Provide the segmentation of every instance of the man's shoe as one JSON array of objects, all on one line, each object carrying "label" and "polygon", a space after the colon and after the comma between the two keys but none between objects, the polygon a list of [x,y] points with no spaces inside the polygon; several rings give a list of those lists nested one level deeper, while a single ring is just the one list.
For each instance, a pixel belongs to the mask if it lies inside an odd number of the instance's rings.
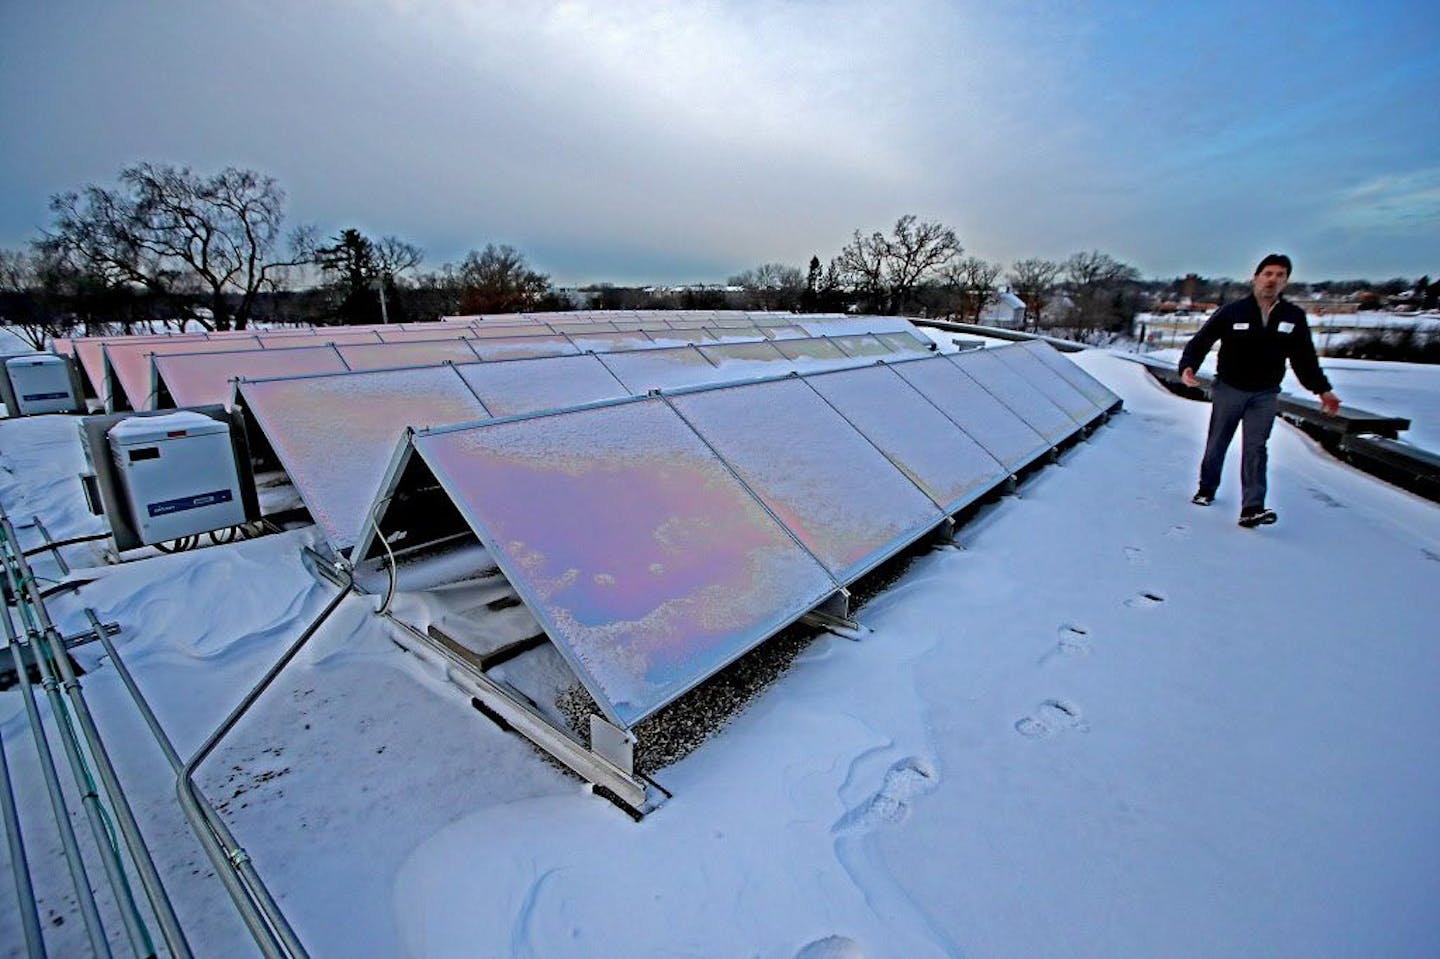
[{"label": "man's shoe", "polygon": [[1240,526],[1247,528],[1253,528],[1264,525],[1274,524],[1279,519],[1275,511],[1262,507],[1244,508],[1238,521]]},{"label": "man's shoe", "polygon": [[1213,504],[1215,498],[1213,493],[1208,493],[1202,490],[1196,493],[1192,498],[1191,502],[1196,505],[1208,507]]}]

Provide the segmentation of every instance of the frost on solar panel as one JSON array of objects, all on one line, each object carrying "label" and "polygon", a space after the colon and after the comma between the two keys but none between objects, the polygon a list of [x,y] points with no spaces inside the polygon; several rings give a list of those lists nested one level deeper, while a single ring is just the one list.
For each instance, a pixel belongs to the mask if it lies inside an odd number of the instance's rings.
[{"label": "frost on solar panel", "polygon": [[956,354],[946,354],[946,358],[966,372],[1053,444],[1062,440],[1076,431],[1078,424],[1063,410],[1001,360],[996,354],[1011,347],[987,348]]},{"label": "frost on solar panel", "polygon": [[476,363],[455,367],[456,371],[481,400],[494,418],[575,406],[626,396],[630,393],[604,366],[597,355],[583,355],[525,359],[498,362]]},{"label": "frost on solar panel", "polygon": [[652,341],[647,334],[640,332],[603,332],[566,330],[566,334],[580,351],[610,352],[620,350],[644,348],[652,345]]},{"label": "frost on solar panel", "polygon": [[469,335],[471,331],[454,325],[438,324],[414,324],[404,329],[383,329],[377,332],[383,343],[404,342],[461,338]]},{"label": "frost on solar panel", "polygon": [[314,518],[335,550],[348,550],[357,540],[368,518],[367,514],[404,428],[449,425],[487,418],[487,410],[450,366],[439,366],[241,383],[242,400],[260,425]]},{"label": "frost on solar panel", "polygon": [[848,584],[934,527],[944,516],[934,503],[874,446],[804,382],[796,378],[718,388],[667,397],[681,414],[841,582]]},{"label": "frost on solar panel", "polygon": [[802,338],[806,338],[811,335],[802,328],[792,324],[781,324],[772,326],[762,325],[758,328],[768,338],[774,340]]},{"label": "frost on solar panel", "polygon": [[1098,414],[1099,410],[1084,394],[1029,352],[1016,345],[991,351],[1003,362],[1080,424],[1086,424]]},{"label": "frost on solar panel", "polygon": [[784,361],[786,357],[776,347],[773,343],[762,338],[754,341],[732,342],[708,345],[700,347],[707,357],[716,362],[729,359],[748,360],[759,360],[773,362]]},{"label": "frost on solar panel", "polygon": [[596,357],[624,386],[629,393],[637,395],[656,389],[674,389],[723,381],[724,376],[700,350],[692,346],[601,354]]},{"label": "frost on solar panel", "polygon": [[120,383],[130,408],[136,410],[153,409],[155,386],[152,371],[152,356],[158,355],[180,354],[190,352],[213,352],[249,350],[258,348],[258,342],[253,338],[235,338],[216,341],[199,338],[163,338],[156,340],[114,341],[105,345],[105,352],[111,367]]},{"label": "frost on solar panel", "polygon": [[539,334],[522,336],[508,335],[500,337],[471,340],[471,347],[484,360],[494,360],[541,356],[572,355],[579,352],[578,348],[563,335],[555,334]]},{"label": "frost on solar panel", "polygon": [[790,359],[844,360],[848,355],[838,345],[824,338],[807,338],[775,341],[774,346],[781,354]]},{"label": "frost on solar panel", "polygon": [[336,347],[348,367],[353,370],[366,370],[434,364],[446,362],[471,363],[478,361],[478,356],[465,339],[406,341],[341,345]]},{"label": "frost on solar panel", "polygon": [[946,513],[956,512],[999,484],[1009,474],[1005,467],[887,365],[881,365],[808,376],[805,381],[838,410]]},{"label": "frost on solar panel", "polygon": [[932,351],[934,345],[932,341],[920,337],[912,331],[893,332],[879,333],[875,335],[892,350],[897,353],[927,353]]},{"label": "frost on solar panel", "polygon": [[848,356],[887,356],[895,352],[877,336],[861,334],[845,334],[830,338]]},{"label": "frost on solar panel", "polygon": [[832,595],[837,585],[740,484],[718,458],[658,398],[416,436],[413,445],[609,718],[627,728],[662,707]]},{"label": "frost on solar panel", "polygon": [[965,372],[950,362],[948,357],[939,355],[891,364],[895,372],[905,379],[1012,472],[1030,463],[1049,448],[1050,444],[1014,412],[1002,404]]},{"label": "frost on solar panel", "polygon": [[1021,348],[1045,364],[1087,396],[1094,404],[1102,409],[1109,409],[1118,402],[1119,397],[1087,372],[1046,342],[1036,340],[1023,343]]},{"label": "frost on solar panel", "polygon": [[246,350],[232,353],[203,353],[155,356],[155,368],[160,381],[159,387],[177,407],[213,404],[229,405],[234,379],[288,376],[341,372],[346,368],[335,348],[328,346],[311,346],[283,349]]}]

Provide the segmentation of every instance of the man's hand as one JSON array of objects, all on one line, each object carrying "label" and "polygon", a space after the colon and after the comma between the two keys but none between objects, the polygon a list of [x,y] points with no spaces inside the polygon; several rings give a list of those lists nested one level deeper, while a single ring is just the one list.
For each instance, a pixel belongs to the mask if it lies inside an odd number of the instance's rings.
[{"label": "man's hand", "polygon": [[1186,368],[1181,371],[1181,378],[1183,383],[1188,387],[1195,388],[1199,387],[1199,382],[1194,374],[1194,370],[1190,368]]},{"label": "man's hand", "polygon": [[1332,416],[1338,415],[1342,401],[1330,390],[1320,395],[1321,408],[1325,414]]}]

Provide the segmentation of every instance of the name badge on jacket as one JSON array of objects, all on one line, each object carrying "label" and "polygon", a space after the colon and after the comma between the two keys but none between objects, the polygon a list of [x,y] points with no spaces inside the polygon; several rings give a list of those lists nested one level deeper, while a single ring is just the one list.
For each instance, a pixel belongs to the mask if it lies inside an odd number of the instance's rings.
[{"label": "name badge on jacket", "polygon": [[1232,324],[1232,329],[1237,331],[1244,330],[1249,330],[1251,326],[1250,322],[1246,321],[1236,322]]},{"label": "name badge on jacket", "polygon": [[1278,332],[1282,334],[1290,334],[1295,328],[1295,324],[1290,321],[1282,321],[1277,325]]}]

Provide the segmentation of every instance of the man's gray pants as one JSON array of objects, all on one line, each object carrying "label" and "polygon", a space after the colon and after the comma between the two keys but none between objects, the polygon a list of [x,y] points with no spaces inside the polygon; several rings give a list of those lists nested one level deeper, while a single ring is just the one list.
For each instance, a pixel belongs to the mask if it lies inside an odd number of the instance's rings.
[{"label": "man's gray pants", "polygon": [[1267,444],[1278,410],[1279,387],[1255,392],[1240,390],[1215,379],[1211,388],[1211,412],[1206,447],[1200,470],[1199,489],[1212,495],[1218,489],[1226,453],[1237,428],[1243,423],[1241,469],[1242,509],[1260,508],[1264,506],[1267,492]]}]

